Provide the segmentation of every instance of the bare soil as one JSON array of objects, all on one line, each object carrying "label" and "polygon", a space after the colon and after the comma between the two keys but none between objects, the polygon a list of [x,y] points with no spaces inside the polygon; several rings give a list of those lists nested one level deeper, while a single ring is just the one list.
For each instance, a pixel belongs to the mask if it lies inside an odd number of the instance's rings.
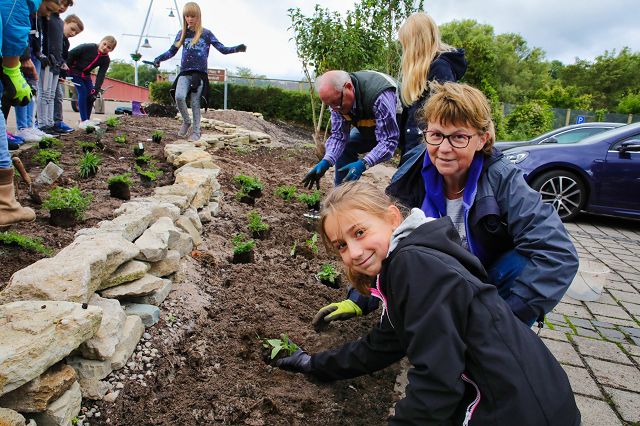
[{"label": "bare soil", "polygon": [[[252,151],[227,148],[214,152],[214,160],[222,169],[219,179],[225,197],[220,214],[203,228],[203,244],[186,259],[176,278],[175,289],[163,304],[161,321],[149,330],[151,347],[159,350],[161,356],[145,374],[144,381],[115,372],[111,379],[121,381],[125,385],[115,403],[83,401],[85,407],[96,406],[101,417],[88,419],[91,424],[130,425],[210,425],[214,424],[279,425],[384,425],[394,398],[393,386],[399,367],[392,367],[369,376],[335,383],[324,383],[270,366],[265,360],[260,338],[274,338],[285,332],[308,352],[319,351],[362,336],[378,320],[377,315],[334,324],[318,334],[309,323],[319,307],[343,299],[346,289],[344,276],[341,289],[333,289],[320,284],[315,275],[324,263],[340,264],[320,246],[312,258],[290,255],[294,243],[303,244],[312,237],[316,224],[304,217],[307,207],[296,201],[285,201],[273,194],[280,185],[298,185],[302,176],[315,163],[310,130],[282,123],[269,123],[242,112],[212,111],[207,116],[267,133],[286,147],[260,147]],[[165,171],[159,186],[173,182],[172,167],[161,162],[162,146],[173,139],[179,123],[172,119],[127,117],[115,132],[107,132],[103,166],[95,179],[79,179],[75,170],[81,153],[75,142],[86,135],[65,136],[62,165],[68,172],[60,183],[65,186],[76,185],[95,196],[82,228],[108,218],[121,201],[109,198],[106,177],[133,169],[132,143],[149,138],[155,128],[165,129],[166,135],[161,144],[145,143],[147,150]],[[231,237],[238,233],[248,234],[246,214],[255,209],[271,228],[268,239],[256,240],[255,263],[233,265]],[[47,212],[39,209],[36,223],[13,227],[25,235],[42,237],[46,245],[59,249],[70,243],[77,229],[60,229],[47,225]],[[0,247],[0,284],[7,281],[11,273],[41,258],[21,249]],[[233,177],[241,173],[257,177],[266,187],[252,207],[236,200]],[[149,194],[153,189],[143,187],[134,173],[132,197]],[[124,148],[113,143],[113,134],[126,132],[130,140]],[[26,151],[21,157],[34,177],[40,170],[28,159],[34,151]],[[25,187],[21,183],[19,201],[31,206]],[[328,190],[333,178],[326,176],[321,190]]]}]

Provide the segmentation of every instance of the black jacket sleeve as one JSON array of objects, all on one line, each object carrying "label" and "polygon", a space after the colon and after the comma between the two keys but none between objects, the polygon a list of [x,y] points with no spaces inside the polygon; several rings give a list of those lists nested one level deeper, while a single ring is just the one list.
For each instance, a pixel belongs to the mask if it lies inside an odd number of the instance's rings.
[{"label": "black jacket sleeve", "polygon": [[109,57],[105,57],[105,62],[99,66],[98,71],[95,82],[95,89],[96,91],[100,90],[109,67],[110,61]]}]

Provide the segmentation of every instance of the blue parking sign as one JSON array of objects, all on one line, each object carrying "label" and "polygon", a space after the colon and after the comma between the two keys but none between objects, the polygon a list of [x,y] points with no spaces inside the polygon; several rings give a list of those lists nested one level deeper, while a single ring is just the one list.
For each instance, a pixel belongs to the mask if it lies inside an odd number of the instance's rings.
[{"label": "blue parking sign", "polygon": [[581,115],[578,115],[576,118],[576,124],[581,124],[585,122],[585,117]]}]

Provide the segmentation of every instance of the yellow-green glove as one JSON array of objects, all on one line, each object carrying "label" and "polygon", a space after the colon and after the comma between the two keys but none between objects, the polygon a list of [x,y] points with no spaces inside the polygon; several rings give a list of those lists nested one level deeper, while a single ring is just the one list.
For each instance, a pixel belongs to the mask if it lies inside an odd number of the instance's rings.
[{"label": "yellow-green glove", "polygon": [[24,106],[28,104],[31,98],[31,88],[26,81],[20,70],[20,63],[14,67],[9,67],[3,66],[3,71],[6,77],[5,81],[10,83],[13,87],[11,88],[4,88],[10,93],[16,92],[15,93],[13,100],[14,105]]},{"label": "yellow-green glove", "polygon": [[313,319],[312,324],[317,329],[330,322],[336,320],[345,320],[362,315],[362,309],[355,303],[351,300],[347,299],[340,302],[330,304],[320,309]]}]

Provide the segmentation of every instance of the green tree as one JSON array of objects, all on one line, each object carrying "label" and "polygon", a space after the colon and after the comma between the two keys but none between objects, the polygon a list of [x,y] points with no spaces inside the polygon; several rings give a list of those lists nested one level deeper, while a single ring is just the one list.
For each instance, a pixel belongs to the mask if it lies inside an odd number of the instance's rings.
[{"label": "green tree", "polygon": [[621,113],[630,114],[640,114],[640,92],[635,94],[629,94],[623,97],[618,104],[617,111]]},{"label": "green tree", "polygon": [[577,87],[572,85],[568,86],[563,86],[557,79],[554,82],[537,91],[535,98],[544,101],[552,107],[559,108],[589,110],[592,106],[592,96],[589,94],[578,95],[579,91]]},{"label": "green tree", "polygon": [[[112,60],[107,74],[108,77],[133,84],[135,80],[135,68],[131,63],[120,60]],[[138,65],[138,76],[139,86],[148,87],[150,83],[156,81],[156,76],[160,73],[155,67],[144,64]]]}]

